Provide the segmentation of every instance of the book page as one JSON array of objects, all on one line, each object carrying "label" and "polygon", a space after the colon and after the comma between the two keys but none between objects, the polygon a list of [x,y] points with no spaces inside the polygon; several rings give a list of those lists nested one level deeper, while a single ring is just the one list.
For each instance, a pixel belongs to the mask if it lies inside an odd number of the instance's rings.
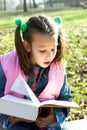
[{"label": "book page", "polygon": [[78,104],[74,102],[65,101],[59,100],[46,100],[48,101],[44,101],[40,103],[40,107],[53,107],[66,108],[79,108]]},{"label": "book page", "polygon": [[6,95],[0,98],[7,101],[10,101],[24,104],[34,104],[32,100],[31,99],[27,99],[21,98],[11,95]]},{"label": "book page", "polygon": [[31,89],[25,81],[21,75],[20,73],[19,75],[15,81],[11,88],[11,90],[20,94],[22,94],[30,98],[35,104],[39,105],[39,103],[40,103],[38,99],[35,95]]}]

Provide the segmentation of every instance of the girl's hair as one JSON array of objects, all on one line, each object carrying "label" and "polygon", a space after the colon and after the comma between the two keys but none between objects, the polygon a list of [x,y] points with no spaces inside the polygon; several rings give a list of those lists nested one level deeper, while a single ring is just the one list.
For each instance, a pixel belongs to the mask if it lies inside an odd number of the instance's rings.
[{"label": "girl's hair", "polygon": [[15,45],[19,59],[19,63],[22,70],[24,71],[25,75],[28,75],[28,77],[31,73],[33,69],[33,67],[31,63],[30,57],[30,53],[26,51],[23,45],[22,40],[26,40],[30,45],[30,46],[32,45],[33,37],[33,33],[35,32],[39,32],[43,34],[51,35],[51,36],[58,32],[58,40],[57,53],[53,61],[56,62],[56,61],[60,61],[64,58],[65,48],[65,42],[63,36],[62,29],[60,28],[58,28],[58,26],[50,17],[42,15],[37,15],[39,16],[34,16],[29,19],[26,23],[27,24],[27,28],[25,32],[22,32],[22,37],[21,35],[20,26],[17,26],[16,30],[15,31]]}]

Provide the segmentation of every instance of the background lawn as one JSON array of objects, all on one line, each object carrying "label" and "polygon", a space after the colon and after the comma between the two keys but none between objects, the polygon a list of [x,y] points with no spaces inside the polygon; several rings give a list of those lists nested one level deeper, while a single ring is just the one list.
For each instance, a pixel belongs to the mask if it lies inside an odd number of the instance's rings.
[{"label": "background lawn", "polygon": [[52,17],[53,18],[58,15],[62,16],[63,22],[63,24],[62,24],[65,34],[67,46],[67,50],[66,55],[67,65],[66,69],[67,73],[68,81],[70,85],[72,92],[73,97],[73,101],[77,102],[80,106],[80,108],[78,109],[71,109],[71,112],[69,118],[66,120],[71,120],[84,118],[87,117],[87,9],[70,9],[60,10],[60,11],[56,9],[55,10],[49,9],[50,10],[46,10],[32,9],[34,10],[30,10],[26,13],[21,12],[23,11],[15,12],[0,12],[0,54],[2,54],[14,49],[14,31],[16,26],[15,26],[14,22],[15,18],[22,17],[24,20],[25,21],[30,17],[35,14],[39,12],[46,14]]}]

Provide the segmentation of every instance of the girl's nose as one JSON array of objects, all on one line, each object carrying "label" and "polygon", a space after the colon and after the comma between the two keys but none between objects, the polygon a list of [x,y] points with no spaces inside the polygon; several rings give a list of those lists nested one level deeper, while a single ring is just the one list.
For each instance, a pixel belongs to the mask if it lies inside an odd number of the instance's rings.
[{"label": "girl's nose", "polygon": [[52,52],[48,52],[47,55],[47,56],[49,59],[52,58],[53,54]]}]

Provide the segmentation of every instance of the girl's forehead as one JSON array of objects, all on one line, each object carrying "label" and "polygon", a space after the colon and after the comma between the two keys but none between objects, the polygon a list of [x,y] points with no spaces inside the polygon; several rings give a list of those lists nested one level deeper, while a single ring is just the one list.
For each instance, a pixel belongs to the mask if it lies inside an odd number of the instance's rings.
[{"label": "girl's forehead", "polygon": [[32,44],[34,44],[36,46],[41,46],[50,45],[48,44],[53,45],[57,45],[58,43],[57,44],[58,35],[57,34],[51,35],[47,34],[35,33],[33,35],[33,40]]}]

